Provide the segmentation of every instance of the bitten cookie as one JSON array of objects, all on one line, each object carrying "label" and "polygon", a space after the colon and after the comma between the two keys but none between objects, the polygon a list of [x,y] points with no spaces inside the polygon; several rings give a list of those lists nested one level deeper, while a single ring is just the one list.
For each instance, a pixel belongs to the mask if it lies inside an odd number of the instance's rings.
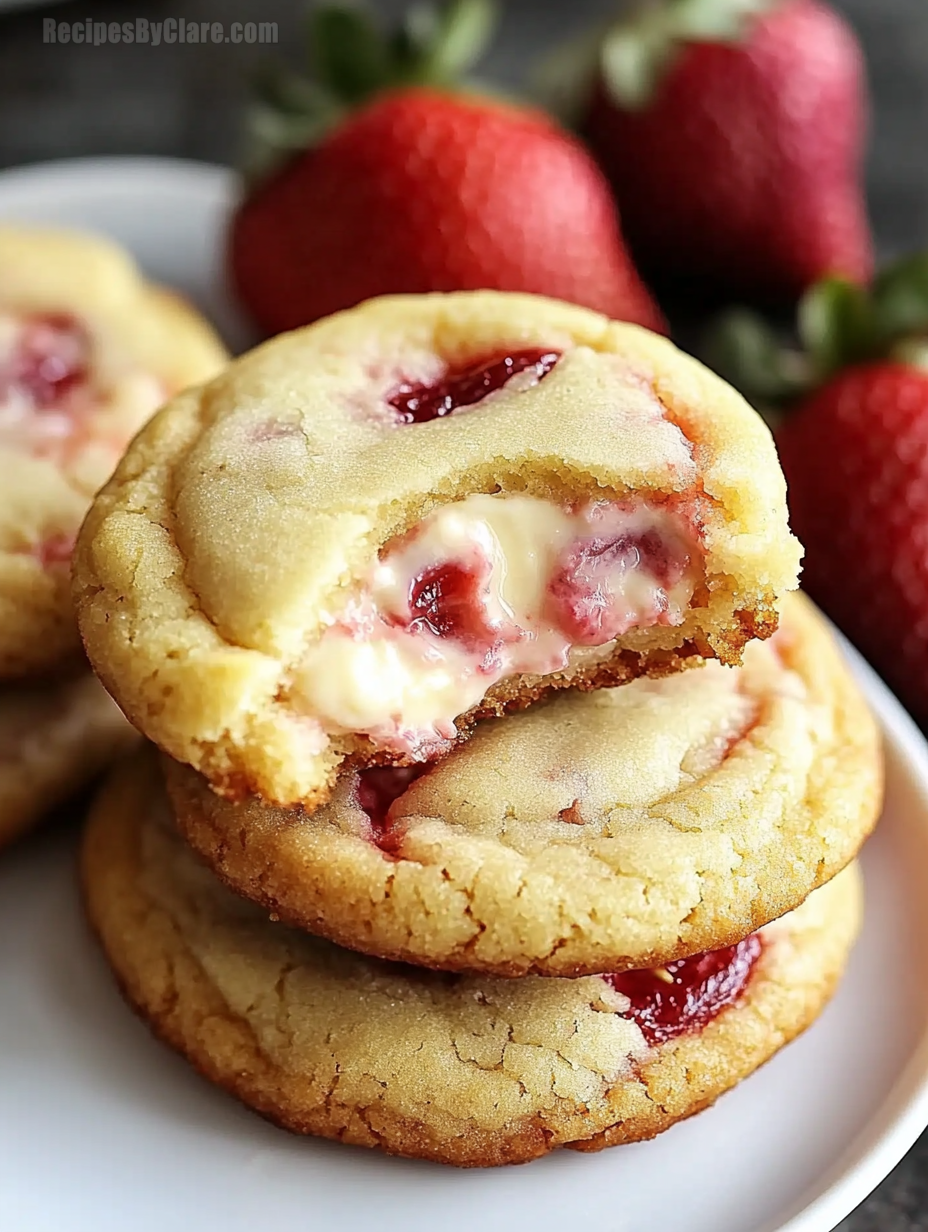
[{"label": "bitten cookie", "polygon": [[767,428],[736,393],[665,340],[574,307],[528,296],[482,292],[380,299],[275,340],[237,361],[215,382],[179,397],[139,436],[84,524],[76,558],[76,595],[83,638],[95,668],[139,728],[171,755],[199,769],[226,795],[254,792],[271,803],[319,805],[329,796],[342,762],[409,764],[444,752],[475,719],[524,706],[554,687],[615,685],[642,673],[667,673],[695,654],[736,662],[747,639],[774,631],[780,595],[795,585],[800,548],[787,529],[784,484]]},{"label": "bitten cookie", "polygon": [[572,980],[528,977],[520,981],[444,974],[368,959],[262,918],[255,908],[225,891],[183,844],[159,795],[153,765],[135,762],[119,770],[94,806],[82,856],[88,912],[127,998],[163,1039],[185,1054],[204,1075],[284,1127],[404,1155],[469,1166],[521,1162],[568,1144],[585,1150],[650,1137],[705,1107],[751,1072],[815,1019],[835,987],[857,929],[861,901],[856,867],[846,870],[792,914],[734,947],[659,971]]},{"label": "bitten cookie", "polygon": [[639,680],[615,690],[567,694],[517,715],[482,723],[470,741],[426,767],[344,770],[330,803],[312,814],[220,800],[191,769],[166,761],[167,779],[183,834],[226,883],[284,920],[364,952],[439,968],[487,971],[500,975],[568,975],[653,965],[734,941],[793,907],[853,858],[880,811],[882,780],[878,731],[824,621],[803,596],[790,595],[775,638],[746,647],[742,669],[713,664],[659,680]]},{"label": "bitten cookie", "polygon": [[33,686],[8,686],[0,690],[0,847],[27,831],[55,806],[90,782],[106,765],[138,740],[137,734],[96,679],[87,672],[70,680]]},{"label": "bitten cookie", "polygon": [[78,233],[0,225],[0,616],[0,678],[20,677],[56,668],[80,648],[70,601],[69,561],[75,536],[94,491],[108,478],[129,440],[160,404],[186,385],[212,377],[226,361],[225,349],[202,319],[178,297],[144,283],[128,255],[104,239]]}]

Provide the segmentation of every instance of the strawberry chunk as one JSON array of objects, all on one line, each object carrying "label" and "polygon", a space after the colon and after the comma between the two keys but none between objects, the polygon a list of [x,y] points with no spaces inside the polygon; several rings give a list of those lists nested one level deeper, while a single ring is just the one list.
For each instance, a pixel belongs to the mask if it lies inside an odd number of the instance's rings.
[{"label": "strawberry chunk", "polygon": [[530,370],[539,382],[550,372],[560,357],[560,352],[539,348],[534,348],[504,354],[449,373],[439,382],[429,385],[402,384],[387,400],[397,413],[398,421],[403,424],[422,423],[452,414],[456,410],[473,405],[504,386],[513,376]]},{"label": "strawberry chunk", "polygon": [[682,959],[655,970],[635,970],[603,977],[619,992],[629,998],[631,1004],[626,1014],[638,1024],[648,1044],[654,1046],[686,1033],[700,1030],[716,1017],[724,1008],[738,1000],[747,987],[763,948],[762,938],[755,933],[736,945]]}]

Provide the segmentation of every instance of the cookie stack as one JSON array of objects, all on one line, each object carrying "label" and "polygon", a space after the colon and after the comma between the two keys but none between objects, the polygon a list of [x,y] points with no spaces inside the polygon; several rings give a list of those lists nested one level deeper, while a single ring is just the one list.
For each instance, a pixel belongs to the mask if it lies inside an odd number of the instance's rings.
[{"label": "cookie stack", "polygon": [[31,827],[47,810],[84,784],[135,736],[118,709],[85,667],[71,605],[68,567],[75,536],[95,490],[107,479],[132,435],[167,397],[186,385],[212,377],[226,360],[224,349],[207,325],[179,300],[145,284],[128,256],[110,243],[91,236],[0,225],[0,766],[0,846]]},{"label": "cookie stack", "polygon": [[484,292],[378,300],[266,344],[168,405],[137,438],[85,521],[74,562],[80,628],[94,668],[133,722],[158,747],[117,771],[93,809],[82,864],[89,913],[124,991],[153,1027],[210,1078],[286,1128],[462,1166],[519,1162],[566,1144],[584,1150],[653,1136],[739,1082],[818,1016],[838,980],[858,926],[861,896],[853,858],[879,813],[881,778],[877,732],[824,623],[794,588],[800,551],[787,530],[784,483],[767,429],[734,392],[663,339],[576,308],[531,297]]}]

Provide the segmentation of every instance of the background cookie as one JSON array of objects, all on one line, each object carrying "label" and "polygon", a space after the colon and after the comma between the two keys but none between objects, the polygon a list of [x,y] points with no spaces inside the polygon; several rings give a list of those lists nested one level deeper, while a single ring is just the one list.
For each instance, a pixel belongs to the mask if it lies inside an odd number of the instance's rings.
[{"label": "background cookie", "polygon": [[0,691],[0,847],[7,843],[39,821],[45,813],[91,781],[110,761],[137,741],[137,735],[97,680],[86,671],[71,680],[35,686],[8,686]]},{"label": "background cookie", "polygon": [[128,255],[103,238],[76,233],[0,225],[0,558],[0,679],[48,670],[79,648],[70,601],[68,564],[76,533],[93,493],[108,478],[130,438],[164,400],[187,385],[214,375],[228,358],[219,340],[191,307],[168,292],[145,284]]},{"label": "background cookie", "polygon": [[799,547],[787,531],[784,484],[767,429],[733,390],[663,339],[575,307],[533,297],[480,292],[380,299],[270,342],[238,360],[216,382],[178,398],[139,436],[85,523],[76,557],[75,591],[84,640],[95,668],[137,726],[167,752],[199,769],[230,796],[251,790],[272,803],[322,803],[343,760],[407,763],[425,760],[448,748],[473,719],[527,704],[551,687],[619,683],[643,672],[667,672],[695,653],[736,661],[746,640],[773,632],[779,595],[796,583]]},{"label": "background cookie", "polygon": [[640,680],[615,690],[566,694],[521,714],[481,724],[470,741],[414,779],[412,769],[345,770],[328,805],[311,814],[222,800],[189,768],[166,762],[166,776],[183,834],[226,883],[287,921],[364,952],[439,968],[566,975],[653,965],[734,941],[798,904],[853,857],[878,816],[882,786],[878,730],[821,617],[802,596],[787,596],[780,630],[771,641],[748,646],[743,670],[712,664],[658,681]]},{"label": "background cookie", "polygon": [[286,1128],[398,1153],[467,1166],[519,1162],[577,1142],[585,1149],[648,1137],[711,1103],[811,1022],[827,1000],[842,969],[859,920],[860,894],[856,869],[848,869],[791,915],[776,923],[725,969],[730,1002],[700,1029],[670,1038],[643,1008],[657,1000],[638,983],[627,997],[606,978],[502,980],[441,974],[367,959],[261,918],[254,908],[226,892],[194,858],[173,828],[152,767],[135,762],[120,768],[94,806],[82,857],[88,912],[128,999],[164,1039],[186,1055],[203,1074]]}]

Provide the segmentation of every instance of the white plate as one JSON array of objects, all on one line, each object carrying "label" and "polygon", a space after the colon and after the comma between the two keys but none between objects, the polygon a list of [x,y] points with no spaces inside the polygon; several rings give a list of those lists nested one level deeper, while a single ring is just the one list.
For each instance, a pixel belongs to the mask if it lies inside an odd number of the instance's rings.
[{"label": "white plate", "polygon": [[[597,1227],[633,1232],[828,1232],[888,1173],[928,1120],[928,747],[894,699],[852,652],[852,659],[885,729],[890,760],[886,815],[864,855],[867,896],[866,927],[837,998],[810,1032],[712,1109],[655,1141],[587,1157],[565,1151],[522,1168],[463,1173],[291,1136],[273,1128],[197,1078],[183,1062],[155,1043],[122,1004],[82,922],[73,876],[73,835],[46,833],[7,856],[0,867],[0,1228],[14,1232],[159,1232],[175,1228],[241,1232],[277,1227],[392,1232],[509,1232],[518,1225],[540,1232]],[[233,340],[244,335],[220,288],[220,234],[236,186],[227,171],[164,160],[107,160],[56,165],[0,175],[0,216],[100,226],[130,245],[151,274],[180,286],[219,317]]]}]

